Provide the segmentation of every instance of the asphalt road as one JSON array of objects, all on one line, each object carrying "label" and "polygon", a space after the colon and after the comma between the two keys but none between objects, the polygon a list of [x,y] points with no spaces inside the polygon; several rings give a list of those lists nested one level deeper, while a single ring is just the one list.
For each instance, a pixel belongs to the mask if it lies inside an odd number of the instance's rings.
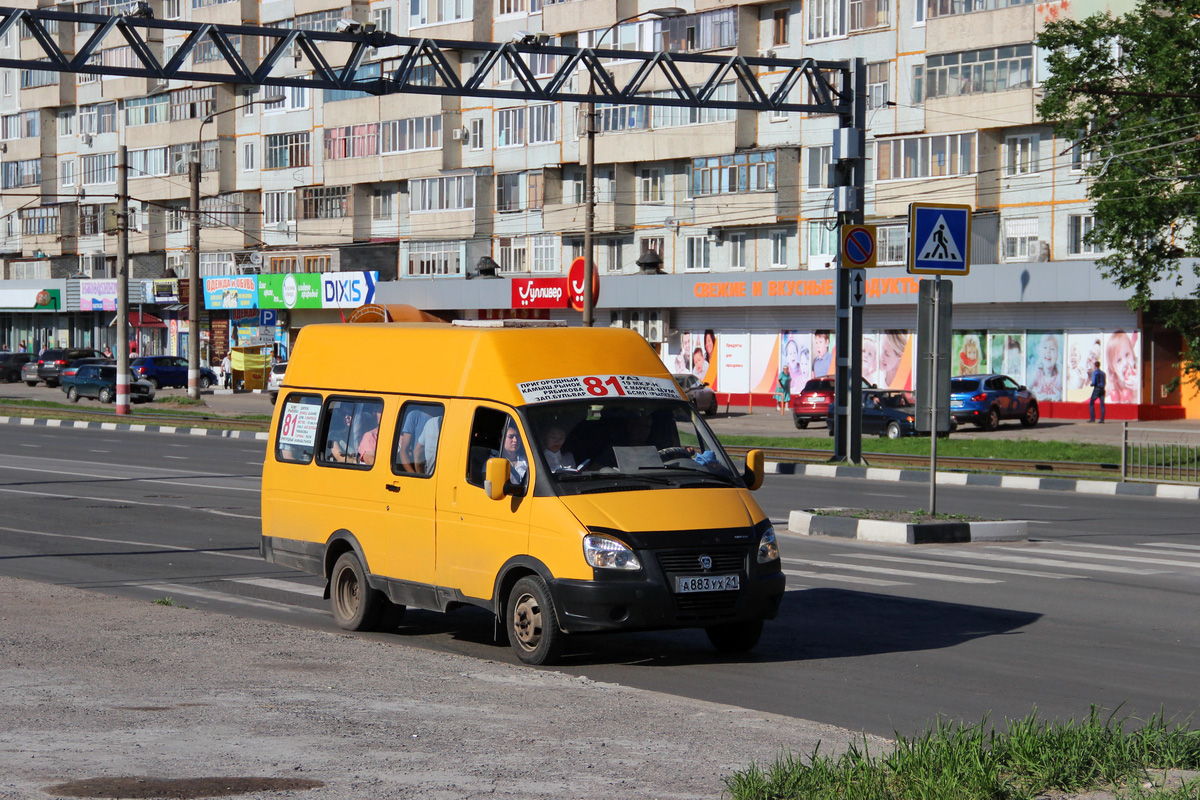
[{"label": "asphalt road", "polygon": [[[753,656],[733,660],[716,655],[698,630],[572,639],[562,672],[602,681],[807,719],[883,735],[919,732],[937,715],[969,722],[1023,716],[1036,706],[1044,715],[1079,718],[1095,703],[1140,717],[1161,710],[1181,718],[1200,710],[1196,690],[1200,625],[1194,613],[1200,591],[1200,543],[1194,502],[939,486],[939,510],[1031,520],[1034,543],[903,547],[785,536],[781,546],[790,583],[782,610]],[[334,630],[315,579],[261,562],[258,556],[258,478],[264,445],[254,441],[5,425],[0,477],[0,574],[149,600],[167,596],[193,607],[319,630]],[[783,521],[792,508],[835,505],[911,509],[926,505],[926,485],[772,476],[757,496],[772,518]],[[387,643],[516,664],[508,648],[494,645],[489,615],[469,609],[449,615],[413,612],[399,634],[378,637]]]}]

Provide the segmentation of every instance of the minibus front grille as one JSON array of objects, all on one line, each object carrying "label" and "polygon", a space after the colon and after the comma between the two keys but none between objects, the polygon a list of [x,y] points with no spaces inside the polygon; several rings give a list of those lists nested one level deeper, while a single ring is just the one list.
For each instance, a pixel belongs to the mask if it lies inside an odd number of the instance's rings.
[{"label": "minibus front grille", "polygon": [[679,595],[674,596],[678,618],[684,621],[723,617],[731,614],[736,610],[739,592],[716,592]]},{"label": "minibus front grille", "polygon": [[[698,549],[683,551],[660,551],[656,553],[658,563],[665,574],[727,574],[744,570],[747,551],[743,549],[725,550]],[[706,556],[711,560],[711,566],[706,570],[701,563],[701,558]]]}]

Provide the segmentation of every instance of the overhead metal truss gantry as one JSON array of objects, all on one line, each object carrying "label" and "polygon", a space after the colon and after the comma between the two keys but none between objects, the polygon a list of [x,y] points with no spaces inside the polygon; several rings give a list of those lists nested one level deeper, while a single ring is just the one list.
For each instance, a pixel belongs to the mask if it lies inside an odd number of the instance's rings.
[{"label": "overhead metal truss gantry", "polygon": [[[364,27],[356,32],[325,32],[272,27],[165,20],[129,15],[117,16],[0,7],[0,37],[21,25],[43,51],[44,59],[0,59],[0,66],[100,75],[282,87],[359,91],[375,95],[402,93],[523,100],[588,102],[837,114],[847,118],[853,113],[852,62],[583,48],[511,42],[499,43],[406,37]],[[387,75],[360,75],[371,48],[396,47],[399,53]],[[58,28],[66,22],[95,26],[87,41],[73,54],[61,47]],[[128,45],[141,66],[108,66],[96,62],[102,49]],[[162,45],[152,40],[153,32],[186,34],[184,42],[165,62],[155,53]],[[223,60],[197,70],[190,56],[201,45],[214,47]],[[244,37],[260,38],[262,56],[255,65],[244,58],[239,45]],[[605,63],[616,60],[637,65],[629,79],[619,86]],[[718,86],[734,80],[744,92],[743,99],[716,99]],[[558,64],[552,75],[536,75],[530,60],[554,56]],[[670,84],[670,92],[649,96],[646,86],[658,74]],[[594,92],[579,91],[572,80],[583,69],[591,77]],[[495,86],[493,72],[505,61],[514,78]],[[292,54],[301,53],[310,72],[296,75]],[[765,90],[759,76],[770,72],[773,88]],[[475,62],[468,61],[463,54],[482,56]],[[702,79],[687,79],[685,71]]]},{"label": "overhead metal truss gantry", "polygon": [[[517,100],[835,114],[839,120],[832,177],[838,224],[863,223],[865,168],[866,72],[864,59],[845,61],[567,47],[526,41],[501,43],[405,37],[356,24],[350,30],[333,32],[155,19],[148,14],[105,15],[0,7],[0,37],[22,28],[41,50],[40,58],[0,59],[0,67],[191,82],[351,91],[380,96],[400,93]],[[837,348],[834,461],[861,462],[861,308],[852,308],[847,270],[837,269]],[[101,63],[104,49],[128,46],[140,66],[120,66]],[[387,71],[363,68],[373,48],[395,48],[395,54],[385,59]],[[127,356],[122,340],[119,359],[118,408],[127,407],[127,387],[121,387]],[[161,58],[165,34],[183,34],[184,40],[165,62]],[[91,34],[78,50],[64,49],[62,41],[75,45],[79,25],[91,26]],[[194,53],[202,46],[220,54],[198,70]],[[189,355],[189,387],[198,374],[198,343]],[[718,89],[731,81],[739,87],[733,99],[720,99]],[[557,64],[552,74],[541,74],[532,61],[545,65],[548,55]],[[630,76],[619,86],[611,62],[622,62],[621,74]],[[499,83],[494,74],[502,64],[513,77]],[[119,303],[118,324],[125,327],[124,303]],[[574,79],[586,71],[588,91]],[[761,78],[769,76],[774,88],[765,89]],[[250,38],[258,38],[258,48],[246,47]]]}]

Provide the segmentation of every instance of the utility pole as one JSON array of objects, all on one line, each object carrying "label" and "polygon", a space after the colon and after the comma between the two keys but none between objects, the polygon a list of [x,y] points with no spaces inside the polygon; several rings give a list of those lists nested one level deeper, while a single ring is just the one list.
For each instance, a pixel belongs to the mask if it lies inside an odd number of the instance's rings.
[{"label": "utility pole", "polygon": [[200,285],[200,226],[199,222],[200,206],[201,155],[202,143],[197,141],[196,156],[189,164],[190,193],[189,260],[188,278],[189,292],[188,312],[189,316],[188,360],[188,397],[199,400],[200,358],[200,296],[202,289]]},{"label": "utility pole", "polygon": [[129,228],[128,213],[129,204],[128,193],[128,166],[126,145],[122,144],[118,148],[117,232],[117,315],[116,324],[117,346],[117,373],[115,410],[117,415],[129,415],[131,411],[129,388],[130,377],[129,326],[129,249],[128,232]]}]

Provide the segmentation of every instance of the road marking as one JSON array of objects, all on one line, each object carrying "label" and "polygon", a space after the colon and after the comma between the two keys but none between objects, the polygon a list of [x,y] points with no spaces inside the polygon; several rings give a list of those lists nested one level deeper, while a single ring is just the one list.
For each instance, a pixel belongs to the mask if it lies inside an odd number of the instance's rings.
[{"label": "road marking", "polygon": [[906,498],[907,495],[896,494],[878,493],[865,493],[864,492],[865,496],[876,497],[899,498]]},{"label": "road marking", "polygon": [[117,498],[86,496],[75,494],[63,494],[14,489],[0,486],[0,492],[41,497],[76,500],[83,500],[121,505],[131,505],[178,510],[187,510],[221,516],[226,516],[250,520],[260,520],[262,516],[244,514],[200,507],[193,507],[177,504],[168,504]]},{"label": "road marking", "polygon": [[1089,564],[1071,561],[983,552],[958,553],[942,550],[929,550],[924,552],[940,555],[953,556],[965,558],[996,561],[1073,569],[1085,571],[1114,573],[1132,575],[1151,575],[1162,574],[1163,570],[1140,569],[1135,567],[1118,567],[1100,564]]},{"label": "road marking", "polygon": [[[1052,544],[1055,546],[1086,549],[1091,550],[1111,550],[1123,553],[1147,553],[1141,546],[1122,546],[1106,545],[1068,541],[1059,541]],[[1177,554],[1183,558],[1195,558],[1200,557],[1200,554],[1196,554],[1186,552]],[[1154,551],[1148,551],[1156,555],[1168,555],[1168,553],[1158,553]],[[1195,550],[1200,550],[1200,547],[1196,547]]]},{"label": "road marking", "polygon": [[1148,558],[1127,554],[1123,555],[1092,552],[1081,553],[1068,549],[1039,548],[1037,552],[1053,555],[1060,555],[1073,556],[1082,555],[1088,558],[1159,565],[1200,569],[1200,564],[1187,562],[1176,559]]},{"label": "road marking", "polygon": [[1169,543],[1153,542],[1155,543],[1146,543],[1147,546],[1154,547],[1186,550],[1191,551],[1200,551],[1200,545],[1192,545]]},{"label": "road marking", "polygon": [[267,578],[242,578],[229,580],[234,583],[253,585],[265,588],[285,591],[324,599],[324,588],[283,580]]},{"label": "road marking", "polygon": [[252,556],[215,550],[168,545],[159,543],[153,543],[66,534],[55,533],[5,527],[0,527],[0,531],[31,535],[36,535],[51,538],[87,541],[111,545],[116,544],[147,548],[155,548],[167,551],[201,553],[209,555],[255,561],[260,564],[264,563],[260,555]]},{"label": "road marking", "polygon": [[[182,476],[178,478],[145,478],[132,476],[115,478],[110,473],[104,474],[96,474],[58,470],[32,468],[0,463],[0,469],[6,469],[24,472],[43,473],[66,476],[132,482],[161,483],[177,487],[184,486],[194,488],[259,493],[262,489],[254,487],[219,486],[197,483],[181,483],[187,479]],[[213,474],[190,475],[186,478],[206,478],[216,480],[233,480],[242,476],[237,476]],[[147,469],[127,466],[125,468],[138,469]]]},{"label": "road marking", "polygon": [[887,586],[903,586],[912,585],[911,583],[892,581],[855,576],[836,575],[824,573],[784,569],[784,574],[789,576],[815,578],[826,581],[841,582],[882,587]]},{"label": "road marking", "polygon": [[1058,505],[1039,504],[1029,503],[1022,503],[1021,505],[1024,507],[1033,507],[1050,509],[1063,510],[1067,508],[1066,506]]},{"label": "road marking", "polygon": [[192,597],[215,602],[239,604],[268,610],[324,616],[325,612],[279,602],[249,598],[182,584],[136,584],[125,585],[147,589],[153,592],[161,592],[173,598],[177,596]]},{"label": "road marking", "polygon": [[896,556],[850,553],[836,555],[859,558],[943,566],[948,566],[959,569],[1018,575],[1023,576],[1056,579],[1074,579],[1078,576],[1018,569],[968,564],[931,559],[925,559],[902,556]]},{"label": "road marking", "polygon": [[185,460],[189,457],[185,456],[180,456],[168,455],[164,454],[162,457],[168,459]]},{"label": "road marking", "polygon": [[872,567],[833,562],[828,562],[803,559],[785,559],[785,562],[789,562],[821,567],[892,575],[900,577],[910,577],[959,583],[976,584],[991,584],[1002,583],[1002,581],[989,579],[960,576],[954,576],[937,573],[893,569],[880,567]]}]

